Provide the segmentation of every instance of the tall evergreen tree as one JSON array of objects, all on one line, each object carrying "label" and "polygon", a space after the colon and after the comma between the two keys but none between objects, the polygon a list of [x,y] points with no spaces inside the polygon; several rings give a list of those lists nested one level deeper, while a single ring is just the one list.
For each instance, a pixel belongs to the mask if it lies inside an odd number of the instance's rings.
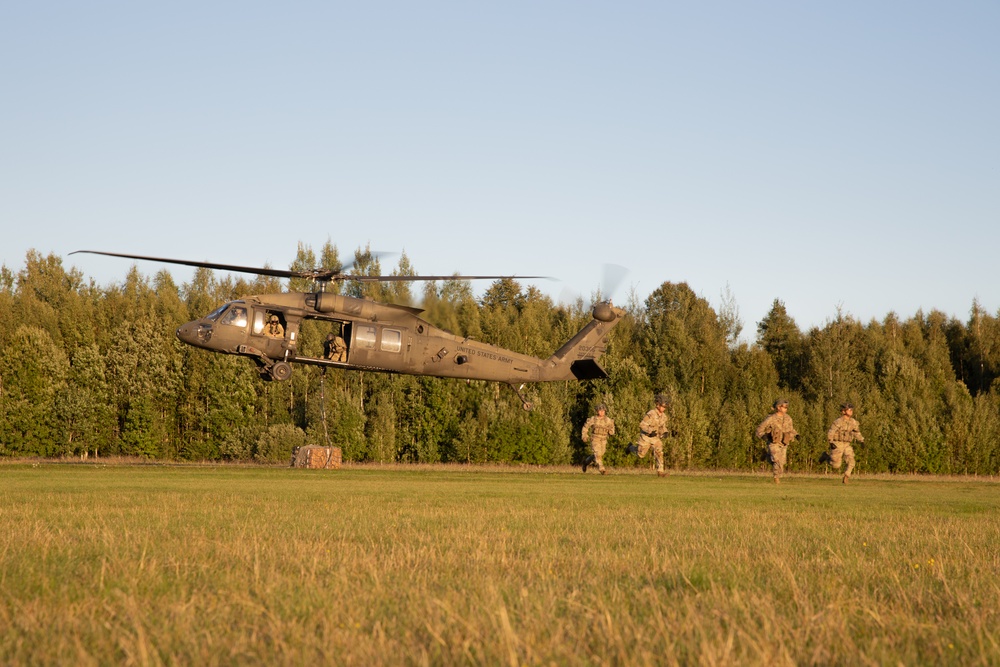
[{"label": "tall evergreen tree", "polygon": [[989,390],[1000,373],[1000,321],[983,310],[978,301],[974,301],[967,326],[957,321],[949,322],[946,329],[953,365],[958,379],[964,383],[974,396]]},{"label": "tall evergreen tree", "polygon": [[[387,297],[393,303],[404,305],[413,305],[412,283],[408,281],[394,281],[387,284]],[[417,275],[408,256],[404,250],[396,267],[390,275],[400,277],[413,276]]]},{"label": "tall evergreen tree", "polygon": [[148,318],[142,318],[118,328],[116,338],[107,352],[108,374],[113,396],[117,409],[120,428],[119,435],[123,454],[145,456],[171,455],[176,453],[176,442],[171,439],[173,411],[176,405],[176,393],[181,384],[180,369],[174,362],[173,340],[168,339],[158,323]]},{"label": "tall evergreen tree", "polygon": [[63,424],[58,418],[57,401],[64,388],[69,365],[66,355],[53,341],[47,330],[36,326],[21,325],[16,330],[10,342],[0,352],[0,443],[5,454],[48,456],[67,453]]},{"label": "tall evergreen tree", "polygon": [[[343,271],[343,264],[339,256],[339,251],[335,244],[328,238],[321,250],[319,258],[319,267],[330,270],[339,271]],[[342,293],[342,283],[337,281],[333,281],[325,287],[326,291],[338,294]]]},{"label": "tall evergreen tree", "polygon": [[[296,256],[289,268],[291,271],[310,271],[319,267],[315,253],[309,245],[299,242],[298,245]],[[289,281],[289,291],[294,292],[309,292],[314,290],[313,281],[305,278],[291,278]]]},{"label": "tall evergreen tree", "polygon": [[757,327],[757,342],[770,356],[779,376],[779,383],[784,387],[794,390],[800,389],[806,361],[803,349],[803,337],[798,327],[789,315],[783,302],[775,299],[769,312]]},{"label": "tall evergreen tree", "polygon": [[111,399],[111,390],[107,382],[103,357],[97,345],[93,344],[78,347],[68,369],[67,382],[57,398],[56,415],[65,428],[65,449],[67,454],[88,454],[92,452],[95,456],[109,451],[116,429],[115,416]]},{"label": "tall evergreen tree", "polygon": [[677,284],[665,282],[646,299],[647,328],[640,332],[643,352],[647,362],[651,381],[656,388],[705,394],[712,392],[724,377],[724,369],[727,359],[727,332],[706,300],[696,295],[685,282]]},{"label": "tall evergreen tree", "polygon": [[838,312],[836,319],[827,322],[825,327],[810,332],[807,343],[808,357],[805,372],[801,378],[801,385],[808,399],[837,403],[857,395],[864,382],[859,365],[864,348],[862,327],[857,321]]},{"label": "tall evergreen tree", "polygon": [[[385,284],[377,281],[348,281],[345,290],[345,294],[358,298],[367,298],[377,301],[389,301],[388,289]],[[381,263],[377,255],[372,252],[369,244],[363,249],[359,248],[355,251],[353,267],[350,272],[352,276],[371,276],[382,275]]]}]

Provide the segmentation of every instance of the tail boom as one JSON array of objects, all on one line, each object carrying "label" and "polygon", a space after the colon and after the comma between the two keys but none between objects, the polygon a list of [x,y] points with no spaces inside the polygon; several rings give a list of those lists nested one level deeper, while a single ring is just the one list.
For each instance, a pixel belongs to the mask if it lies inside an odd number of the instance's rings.
[{"label": "tail boom", "polygon": [[539,381],[579,380],[604,379],[608,377],[607,373],[597,361],[605,353],[607,336],[624,315],[624,310],[615,307],[608,303],[601,303],[594,307],[592,320],[579,332],[550,357],[542,371]]}]

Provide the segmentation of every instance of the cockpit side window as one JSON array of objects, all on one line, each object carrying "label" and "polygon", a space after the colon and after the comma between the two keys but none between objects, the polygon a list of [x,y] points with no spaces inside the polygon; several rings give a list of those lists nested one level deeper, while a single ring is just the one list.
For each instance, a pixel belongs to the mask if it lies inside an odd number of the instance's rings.
[{"label": "cockpit side window", "polygon": [[225,313],[219,321],[220,325],[226,325],[244,328],[247,326],[247,309],[243,306],[233,305]]}]

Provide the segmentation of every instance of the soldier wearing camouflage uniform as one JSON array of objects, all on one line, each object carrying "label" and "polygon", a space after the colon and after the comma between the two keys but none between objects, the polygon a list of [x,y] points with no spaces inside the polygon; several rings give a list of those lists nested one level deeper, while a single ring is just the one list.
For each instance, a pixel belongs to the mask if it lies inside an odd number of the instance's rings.
[{"label": "soldier wearing camouflage uniform", "polygon": [[324,346],[325,358],[332,361],[341,362],[346,362],[346,343],[343,337],[332,332],[327,334]]},{"label": "soldier wearing camouflage uniform", "polygon": [[787,459],[787,447],[798,434],[794,429],[792,419],[787,413],[789,402],[784,399],[777,399],[773,405],[773,411],[757,428],[755,432],[756,437],[764,439],[768,442],[768,453],[772,466],[774,483],[779,484]]},{"label": "soldier wearing camouflage uniform", "polygon": [[593,453],[585,459],[582,466],[583,472],[587,471],[588,467],[596,461],[600,474],[606,473],[603,463],[603,456],[606,450],[608,435],[615,435],[615,424],[613,420],[606,416],[606,406],[602,403],[597,406],[597,415],[589,417],[583,426],[581,435],[583,442],[590,444]]},{"label": "soldier wearing camouflage uniform", "polygon": [[654,453],[658,476],[662,477],[666,475],[664,468],[663,445],[661,438],[668,435],[668,420],[665,413],[669,400],[663,393],[655,396],[655,407],[647,412],[639,424],[640,432],[638,443],[629,447],[627,451],[636,454],[643,459],[651,448]]},{"label": "soldier wearing camouflage uniform", "polygon": [[850,403],[843,403],[841,407],[841,416],[834,421],[826,436],[831,448],[828,454],[829,462],[835,469],[840,470],[842,460],[847,466],[842,479],[842,484],[847,484],[855,465],[854,451],[851,442],[856,441],[863,443],[864,439],[859,429],[859,422],[853,418],[854,406]]}]

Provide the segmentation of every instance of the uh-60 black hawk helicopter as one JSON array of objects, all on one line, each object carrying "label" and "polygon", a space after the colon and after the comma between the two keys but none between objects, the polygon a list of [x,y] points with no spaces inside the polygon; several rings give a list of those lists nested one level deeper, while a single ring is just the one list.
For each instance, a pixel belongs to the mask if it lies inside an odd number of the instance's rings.
[{"label": "uh-60 black hawk helicopter", "polygon": [[[81,250],[77,252],[284,278],[312,279],[318,291],[251,295],[222,305],[209,314],[180,326],[175,334],[184,343],[211,351],[250,357],[264,380],[286,380],[292,375],[292,362],[324,367],[508,383],[521,400],[526,411],[532,407],[522,392],[524,383],[607,378],[607,374],[598,363],[610,331],[621,319],[625,312],[606,301],[593,306],[592,320],[549,358],[541,359],[456,335],[436,327],[419,317],[421,309],[337,294],[323,289],[330,281],[414,281],[503,279],[517,276],[376,276],[345,274],[344,269],[300,271],[250,267],[99,251]],[[323,358],[305,356],[299,353],[299,330],[304,319],[331,323]]]}]

